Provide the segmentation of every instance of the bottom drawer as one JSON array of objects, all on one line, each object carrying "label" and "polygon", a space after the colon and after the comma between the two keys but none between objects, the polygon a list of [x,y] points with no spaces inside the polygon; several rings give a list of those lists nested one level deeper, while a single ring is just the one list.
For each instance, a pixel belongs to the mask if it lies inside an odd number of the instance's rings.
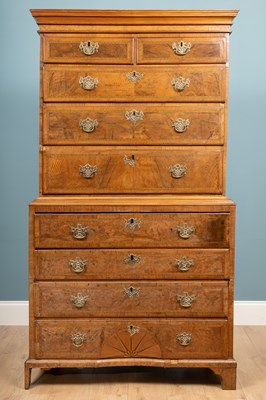
[{"label": "bottom drawer", "polygon": [[188,359],[222,359],[228,357],[228,321],[216,319],[211,320],[181,319],[135,319],[113,319],[105,320],[101,319],[79,320],[36,320],[35,325],[35,348],[36,358],[55,359],[99,359],[132,357],[137,358]]}]

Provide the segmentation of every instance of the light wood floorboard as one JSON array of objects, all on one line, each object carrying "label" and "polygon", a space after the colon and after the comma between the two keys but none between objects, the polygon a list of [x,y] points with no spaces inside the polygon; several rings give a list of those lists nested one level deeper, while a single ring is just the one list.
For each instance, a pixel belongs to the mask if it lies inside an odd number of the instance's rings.
[{"label": "light wood floorboard", "polygon": [[32,384],[29,391],[24,391],[24,370],[23,365],[28,353],[28,342],[27,327],[0,326],[0,400],[7,400],[134,400],[266,400],[266,327],[235,327],[235,358],[238,363],[237,391],[225,391],[221,389],[219,378],[210,371],[203,369],[168,369],[139,367],[90,369],[56,369],[45,372],[33,369],[32,376]]}]

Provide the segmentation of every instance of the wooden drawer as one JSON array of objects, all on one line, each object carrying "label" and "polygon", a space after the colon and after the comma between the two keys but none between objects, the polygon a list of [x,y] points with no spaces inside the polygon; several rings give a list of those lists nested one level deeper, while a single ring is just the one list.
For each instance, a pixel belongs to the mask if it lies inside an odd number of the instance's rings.
[{"label": "wooden drawer", "polygon": [[121,319],[57,320],[36,320],[35,325],[35,342],[36,358],[53,359],[76,359],[133,358],[196,359],[222,359],[228,357],[228,321],[221,319],[207,319],[201,320],[189,319],[137,319]]},{"label": "wooden drawer", "polygon": [[44,62],[53,63],[73,63],[96,64],[133,64],[133,39],[129,37],[114,36],[108,35],[108,37],[99,35],[93,35],[89,34],[85,35],[64,35],[60,34],[52,35],[47,34],[43,36]]},{"label": "wooden drawer", "polygon": [[35,297],[35,316],[45,318],[74,317],[72,318],[87,317],[145,317],[149,314],[149,317],[226,317],[228,313],[228,283],[224,281],[215,282],[209,281],[158,281],[154,282],[150,281],[104,281],[102,282],[39,282],[34,285]]},{"label": "wooden drawer", "polygon": [[224,36],[198,35],[193,35],[183,34],[181,35],[177,35],[165,37],[144,37],[138,38],[138,64],[167,64],[210,63],[225,63],[227,59],[226,39]]},{"label": "wooden drawer", "polygon": [[[74,147],[43,147],[43,169],[42,174],[44,194],[77,194],[140,193],[176,193],[223,194],[223,147],[148,147],[144,148],[132,147]],[[175,170],[178,176],[175,177]]]},{"label": "wooden drawer", "polygon": [[230,214],[224,213],[94,213],[60,214],[54,213],[48,214],[37,214],[35,216],[35,248],[42,248],[141,248],[150,247],[154,248],[169,247],[179,248],[196,247],[210,247],[221,248],[229,246],[229,236]]},{"label": "wooden drawer", "polygon": [[76,144],[93,145],[102,144],[106,145],[110,144],[161,145],[224,145],[224,104],[218,104],[161,104],[132,103],[128,104],[88,104],[43,104],[43,144],[47,145],[52,144],[72,145]]},{"label": "wooden drawer", "polygon": [[220,279],[229,277],[228,264],[229,266],[229,250],[225,249],[114,249],[98,250],[93,249],[89,250],[34,250],[35,279],[40,280],[87,280],[144,279]]},{"label": "wooden drawer", "polygon": [[[43,78],[44,92],[44,101],[49,102],[102,102],[141,101],[157,102],[159,101],[182,102],[223,102],[225,99],[225,92],[227,83],[226,74],[226,66],[220,65],[198,65],[167,67],[163,66],[139,66],[136,70],[140,79],[134,83],[134,71],[133,67],[116,66],[85,66],[55,65],[49,64],[44,66],[44,74]],[[98,82],[97,86],[91,90],[87,90],[82,87],[79,80],[88,77],[95,79],[94,83]],[[179,78],[184,78],[189,86],[180,91],[173,88],[173,81]]]}]

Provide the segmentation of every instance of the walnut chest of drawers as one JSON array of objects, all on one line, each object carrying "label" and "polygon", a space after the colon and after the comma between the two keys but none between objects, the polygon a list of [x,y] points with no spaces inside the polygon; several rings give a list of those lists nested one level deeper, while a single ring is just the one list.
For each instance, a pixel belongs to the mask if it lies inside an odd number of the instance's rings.
[{"label": "walnut chest of drawers", "polygon": [[25,365],[25,387],[29,388],[32,368],[126,366],[205,367],[220,375],[225,389],[234,389],[236,382],[236,363],[233,358],[233,307],[235,204],[225,196],[227,126],[228,45],[232,22],[237,11],[106,11],[84,10],[31,10],[39,26],[41,42],[40,129],[40,196],[30,204],[29,261],[30,330],[30,353]]}]

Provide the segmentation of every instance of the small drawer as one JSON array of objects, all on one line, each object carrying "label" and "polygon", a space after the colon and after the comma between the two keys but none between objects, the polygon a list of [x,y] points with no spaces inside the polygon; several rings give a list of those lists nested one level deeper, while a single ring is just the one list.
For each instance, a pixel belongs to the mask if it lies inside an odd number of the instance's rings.
[{"label": "small drawer", "polygon": [[142,103],[112,104],[108,103],[96,104],[47,104],[43,105],[43,145],[115,145],[119,144],[124,145],[168,145],[224,145],[225,119],[224,104],[190,104],[150,104]]},{"label": "small drawer", "polygon": [[229,328],[227,320],[211,319],[198,320],[192,319],[187,320],[181,319],[133,319],[104,319],[50,320],[36,320],[35,325],[35,339],[34,344],[36,358],[51,359],[102,359],[141,358],[174,359],[224,359],[228,357],[228,332]]},{"label": "small drawer", "polygon": [[70,147],[49,146],[44,148],[42,152],[43,164],[42,176],[43,184],[43,194],[123,194],[167,193],[198,194],[222,194],[224,189],[223,178],[223,147],[214,146],[204,147],[156,147],[115,147]]},{"label": "small drawer", "polygon": [[192,247],[213,248],[222,248],[229,247],[230,213],[101,213],[53,214],[35,214],[35,248],[42,248],[140,248],[149,247],[153,248],[174,247],[187,248]]},{"label": "small drawer", "polygon": [[92,249],[90,250],[35,250],[34,254],[35,276],[37,280],[101,280],[132,279],[138,280],[143,279],[220,279],[229,277],[228,265],[229,265],[229,249],[114,249],[98,250]]},{"label": "small drawer", "polygon": [[165,37],[144,37],[138,38],[138,53],[137,64],[182,64],[197,63],[201,64],[206,63],[210,64],[219,63],[226,63],[227,57],[226,36],[198,35],[192,35],[183,34]]},{"label": "small drawer", "polygon": [[158,65],[149,67],[145,66],[128,67],[122,66],[82,66],[45,64],[44,69],[43,84],[44,102],[139,102],[143,101],[154,102],[224,102],[227,82],[227,67],[224,65],[198,65],[167,67]]},{"label": "small drawer", "polygon": [[53,35],[45,34],[43,37],[44,62],[53,63],[70,63],[93,64],[133,64],[133,39],[129,37],[128,38],[108,35],[108,37],[104,36],[90,34],[84,35],[65,35],[59,34]]},{"label": "small drawer", "polygon": [[144,317],[148,315],[154,317],[228,317],[228,283],[224,281],[216,282],[206,281],[159,281],[155,282],[149,281],[118,281],[105,282],[39,282],[34,285],[35,299],[35,317],[52,318],[71,317],[75,318],[86,317]]}]

